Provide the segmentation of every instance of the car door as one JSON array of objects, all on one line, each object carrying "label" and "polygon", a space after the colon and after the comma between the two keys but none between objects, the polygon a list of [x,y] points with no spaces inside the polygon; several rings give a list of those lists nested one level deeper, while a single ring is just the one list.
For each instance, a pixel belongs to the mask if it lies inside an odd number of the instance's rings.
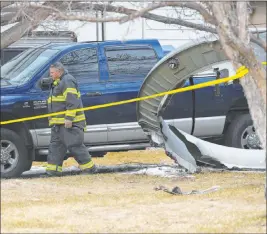
[{"label": "car door", "polygon": [[[100,78],[99,56],[98,51],[98,45],[74,50],[68,53],[61,58],[60,61],[65,67],[71,75],[72,75],[77,79],[79,88],[81,93],[81,97],[84,107],[94,106],[105,103],[105,98],[102,94],[104,93],[105,89],[105,84]],[[91,110],[85,111],[87,126],[85,133],[84,141],[86,145],[92,145],[105,144],[107,141],[107,132],[106,117],[103,112],[107,111],[103,109],[98,109],[96,110]]]},{"label": "car door", "polygon": [[[57,61],[61,62],[71,75],[73,75],[77,80],[81,95],[84,107],[92,106],[104,103],[105,102],[104,97],[97,93],[102,93],[105,88],[105,83],[101,82],[99,71],[98,46],[85,47],[69,51],[61,56]],[[87,145],[92,145],[105,144],[107,141],[107,126],[105,122],[104,114],[102,113],[104,109],[98,109],[100,110],[85,111],[87,126],[84,138],[84,143]],[[46,118],[36,122],[36,129],[39,147],[46,147],[49,143],[51,131],[48,127],[48,120]],[[47,113],[47,105],[46,101],[50,91],[43,91],[39,93],[39,97],[35,104],[35,115],[44,114],[45,110]],[[42,77],[49,77],[49,71],[47,70]]]},{"label": "car door", "polygon": [[[194,96],[192,91],[188,91],[186,92],[178,93],[173,95],[170,100],[165,109],[162,115],[163,119],[167,121],[167,123],[174,125],[177,128],[187,133],[191,134],[193,125],[193,113],[194,103],[193,105]],[[189,79],[187,79],[184,84],[183,87],[187,87],[191,85],[192,85],[192,81]]]},{"label": "car door", "polygon": [[[46,68],[38,74],[36,83],[31,91],[34,96],[34,100],[32,104],[35,116],[43,115],[48,113],[48,105],[47,101],[49,94],[50,90],[41,90],[40,83],[41,79],[49,77],[49,68]],[[49,126],[48,118],[47,117],[39,119],[33,120],[35,128],[36,140],[36,146],[39,148],[45,148],[49,145],[50,141],[51,134],[51,130]]]},{"label": "car door", "polygon": [[[102,48],[108,67],[108,79],[106,83],[106,98],[111,102],[116,102],[136,98],[145,77],[158,60],[156,53],[152,47],[143,45],[144,46],[138,45],[117,45],[115,46],[106,46]],[[108,135],[108,142],[112,143],[119,142],[135,142],[147,140],[146,136],[138,124],[136,116],[136,104],[134,101],[133,103],[125,104],[109,108],[109,118],[107,119]]]},{"label": "car door", "polygon": [[[233,94],[238,92],[242,92],[241,86],[233,84],[233,82],[229,82],[225,83],[222,83],[218,85],[214,85],[207,87],[195,90],[195,122],[194,135],[202,137],[216,136],[222,134],[225,122],[227,112],[229,109],[229,104],[233,102],[230,99],[234,98]],[[223,62],[225,63],[215,64],[210,68],[203,72],[193,77],[194,84],[198,84],[203,83],[210,81],[216,80],[216,73],[214,70],[215,68],[219,70],[224,70],[224,74],[219,78],[227,77],[236,74],[230,62]]]}]

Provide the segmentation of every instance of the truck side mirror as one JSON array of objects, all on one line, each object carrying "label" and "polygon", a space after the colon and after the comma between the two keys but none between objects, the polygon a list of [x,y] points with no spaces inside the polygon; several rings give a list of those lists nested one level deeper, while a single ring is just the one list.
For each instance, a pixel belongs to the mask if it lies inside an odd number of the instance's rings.
[{"label": "truck side mirror", "polygon": [[48,77],[47,79],[46,77],[41,79],[40,78],[39,85],[39,86],[43,91],[48,90],[49,90],[51,86],[53,81],[52,78]]}]

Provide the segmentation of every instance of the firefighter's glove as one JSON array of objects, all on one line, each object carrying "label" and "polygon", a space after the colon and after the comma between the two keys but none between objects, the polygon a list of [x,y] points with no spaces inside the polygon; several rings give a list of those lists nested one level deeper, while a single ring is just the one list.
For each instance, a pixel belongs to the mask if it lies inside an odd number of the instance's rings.
[{"label": "firefighter's glove", "polygon": [[72,121],[65,119],[65,128],[71,128],[72,126]]}]

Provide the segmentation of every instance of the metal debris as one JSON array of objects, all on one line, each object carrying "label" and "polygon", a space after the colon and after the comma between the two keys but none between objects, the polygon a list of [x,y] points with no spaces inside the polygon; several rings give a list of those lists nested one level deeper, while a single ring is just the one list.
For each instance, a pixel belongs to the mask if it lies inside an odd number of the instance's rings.
[{"label": "metal debris", "polygon": [[241,149],[230,147],[223,146],[215,144],[202,140],[175,128],[174,126],[169,125],[164,121],[162,117],[159,117],[159,121],[161,124],[161,128],[162,138],[164,142],[164,147],[168,154],[179,164],[190,171],[188,172],[194,173],[199,170],[197,164],[202,164],[210,166],[218,167],[222,168],[223,166],[229,169],[237,168],[246,169],[260,169],[265,170],[266,166],[265,161],[265,150],[253,150]]},{"label": "metal debris", "polygon": [[217,191],[221,188],[218,186],[214,186],[205,190],[193,190],[189,192],[182,192],[182,190],[177,186],[176,186],[171,190],[167,188],[164,186],[160,185],[160,186],[155,188],[156,191],[162,190],[163,191],[169,193],[173,195],[188,195],[201,194],[205,194]]}]

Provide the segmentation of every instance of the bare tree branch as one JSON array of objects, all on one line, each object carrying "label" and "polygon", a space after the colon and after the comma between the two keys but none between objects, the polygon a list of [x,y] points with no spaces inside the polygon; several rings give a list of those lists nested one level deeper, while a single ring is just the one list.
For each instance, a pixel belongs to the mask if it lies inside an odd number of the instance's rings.
[{"label": "bare tree branch", "polygon": [[245,19],[244,16],[245,13],[242,13],[242,9],[243,10],[247,8],[247,2],[237,2],[236,4],[237,9],[237,13],[238,25],[237,24],[238,33],[239,37],[244,40],[248,42],[249,42],[249,36],[247,28],[248,28],[248,15],[247,13]]},{"label": "bare tree branch", "polygon": [[[44,6],[30,5],[31,8],[36,9],[44,9],[49,10],[55,13],[55,17],[58,19],[73,20],[77,20],[89,22],[118,22],[126,18],[120,17],[111,17],[101,18],[91,17],[84,15],[65,14],[61,9],[56,8],[48,6]],[[205,26],[206,25],[192,23],[185,20],[167,17],[154,14],[145,12],[143,12],[141,17],[148,19],[168,24],[174,24],[183,26],[196,29],[202,31],[204,31],[212,33],[216,33],[216,29],[211,27]],[[135,16],[139,15],[139,11],[131,9],[126,8],[121,6],[114,6],[107,4],[108,5],[102,4],[91,4],[91,9],[101,11],[114,12],[122,14],[131,15],[136,14]],[[85,10],[85,4],[77,2],[72,3],[72,10]],[[176,1],[176,5],[184,5],[185,4],[177,3]],[[188,5],[193,8],[195,4]],[[173,4],[171,5],[175,5],[173,2],[167,2]],[[197,9],[197,5],[194,8]]]},{"label": "bare tree branch", "polygon": [[[195,29],[201,31],[209,32],[210,33],[217,34],[217,32],[215,28],[214,27],[206,26],[202,24],[196,24],[185,20],[163,16],[146,12],[141,16],[144,18],[166,24],[173,24]],[[130,9],[120,6],[119,7],[108,4],[104,5],[105,4],[93,4],[91,9],[94,10],[113,12],[129,15],[131,15],[139,11],[131,9]],[[251,41],[258,45],[266,50],[266,42],[260,39],[261,38],[256,38],[251,32],[250,37],[251,35]],[[204,19],[208,18],[205,14],[204,10],[206,11],[203,6],[203,11],[199,10],[196,5],[196,3],[187,6],[201,13]],[[72,9],[78,10],[83,9],[85,5],[77,2],[76,2],[72,4]],[[207,21],[216,26],[216,20],[213,18],[209,18],[213,20],[210,22],[209,20]],[[208,2],[203,3],[210,9],[212,9],[210,3]],[[187,4],[189,3],[188,1]]]},{"label": "bare tree branch", "polygon": [[136,18],[141,17],[147,12],[149,12],[156,9],[165,7],[169,6],[170,7],[183,7],[194,10],[200,13],[203,17],[206,22],[213,22],[214,20],[213,16],[201,5],[199,3],[189,2],[172,2],[164,1],[156,4],[152,4],[149,6],[140,10],[141,11],[136,11],[136,12],[130,15],[124,17],[119,21],[122,23],[132,20]]},{"label": "bare tree branch", "polygon": [[10,12],[16,13],[18,11],[19,7],[17,6],[8,6],[10,7],[6,7],[2,9],[1,8],[1,13],[7,13],[5,12],[12,13]]},{"label": "bare tree branch", "polygon": [[10,22],[13,18],[14,17],[16,16],[16,13],[10,12],[8,12],[2,15],[1,16],[1,26],[3,26],[9,24]]},{"label": "bare tree branch", "polygon": [[[248,49],[244,47],[244,43],[243,42],[240,38],[240,31],[241,30],[237,31],[238,25],[236,28],[233,28],[230,22],[230,18],[222,17],[225,15],[230,11],[230,3],[224,3],[226,2],[218,4],[220,3],[213,4],[213,11],[217,18],[217,22],[219,22],[217,26],[218,31],[222,33],[222,37],[223,35],[229,41],[226,43],[231,43],[234,47],[244,55],[248,53]],[[257,44],[266,50],[266,42],[264,43],[261,39],[257,39],[252,33],[248,34],[250,35],[251,41]],[[245,27],[246,26],[242,25],[244,23],[240,23],[242,24],[238,26],[241,26]],[[235,19],[231,18],[231,20],[235,21]],[[224,19],[222,21],[218,20],[220,19]],[[245,22],[245,19],[241,20]]]},{"label": "bare tree branch", "polygon": [[62,9],[59,9],[51,6],[37,5],[30,4],[28,8],[41,10],[43,9],[49,11],[52,15],[52,12],[55,19],[68,20],[76,20],[90,22],[119,22],[121,18],[122,17],[112,17],[100,18],[92,17],[85,15],[66,14]]},{"label": "bare tree branch", "polygon": [[[195,29],[201,31],[217,34],[216,28],[210,26],[206,26],[202,24],[198,24],[190,22],[185,20],[163,16],[146,12],[143,12],[141,17],[151,20],[160,22],[166,24],[171,24],[178,25]],[[91,9],[89,10],[102,11],[113,12],[123,14],[130,16],[136,14],[137,15],[139,11],[121,6],[113,6],[109,4],[92,4],[77,2],[72,2],[71,7],[72,10],[84,10]],[[126,18],[120,17],[99,18],[93,17],[89,17],[85,15],[68,15],[63,13],[62,9],[58,9],[51,7],[47,6],[43,6],[31,5],[30,7],[37,9],[44,8],[51,11],[59,14],[57,19],[76,20],[91,22],[118,22]],[[185,6],[191,9],[198,11],[202,14],[203,18],[208,18],[213,20],[210,22],[216,26],[216,22],[213,17],[209,18],[210,14],[202,6],[198,7],[197,3],[188,2],[185,4],[178,2],[166,2],[169,4],[175,5]],[[263,40],[257,38],[251,34],[251,41],[262,47],[266,49],[266,42],[262,41]],[[62,7],[67,8],[66,1]],[[155,6],[159,8],[159,4]]]},{"label": "bare tree branch", "polygon": [[0,6],[1,10],[6,7],[14,3],[13,1],[2,1],[0,2],[1,4]]},{"label": "bare tree branch", "polygon": [[[36,11],[35,11],[33,16],[29,16],[33,18],[33,20],[25,19],[15,25],[7,30],[1,33],[1,49],[6,47],[20,39],[23,35],[29,31],[34,29],[35,28],[52,13],[48,10],[40,9]],[[50,2],[49,4],[52,6],[56,7],[60,7],[61,4],[57,2]]]},{"label": "bare tree branch", "polygon": [[[216,21],[212,15],[205,9],[204,5],[211,10],[210,4],[206,3],[201,5],[200,3],[188,2],[185,3],[181,2],[172,2],[166,1],[151,5],[139,11],[121,6],[113,6],[110,4],[94,4],[86,2],[76,2],[62,2],[61,8],[52,7],[48,5],[44,5],[28,4],[27,7],[35,10],[39,10],[44,9],[50,12],[50,15],[54,15],[54,18],[58,19],[71,20],[78,20],[86,22],[125,22],[138,17],[142,17],[151,20],[160,22],[165,24],[169,24],[178,25],[190,28],[215,34],[217,34],[215,27],[209,26],[202,24],[198,24],[194,23],[178,18],[172,18],[155,14],[149,13],[148,11],[159,8],[167,6],[175,6],[184,7],[198,11],[202,15],[206,22],[208,22],[216,27]],[[128,16],[116,17],[109,17],[101,18],[91,17],[87,15],[78,15],[73,13],[69,14],[65,12],[66,9],[74,11],[77,10],[84,12],[85,11],[102,11],[113,12],[123,14]],[[251,41],[262,47],[266,49],[266,42],[265,42],[251,34]],[[14,9],[18,10],[18,6],[10,6],[9,8],[15,10]]]},{"label": "bare tree branch", "polygon": [[145,13],[143,16],[144,18],[160,22],[168,24],[180,25],[181,26],[192,28],[197,30],[204,31],[211,33],[217,33],[215,28],[203,25],[204,24],[198,24],[190,22],[185,20],[173,18],[162,16],[150,13]]}]

